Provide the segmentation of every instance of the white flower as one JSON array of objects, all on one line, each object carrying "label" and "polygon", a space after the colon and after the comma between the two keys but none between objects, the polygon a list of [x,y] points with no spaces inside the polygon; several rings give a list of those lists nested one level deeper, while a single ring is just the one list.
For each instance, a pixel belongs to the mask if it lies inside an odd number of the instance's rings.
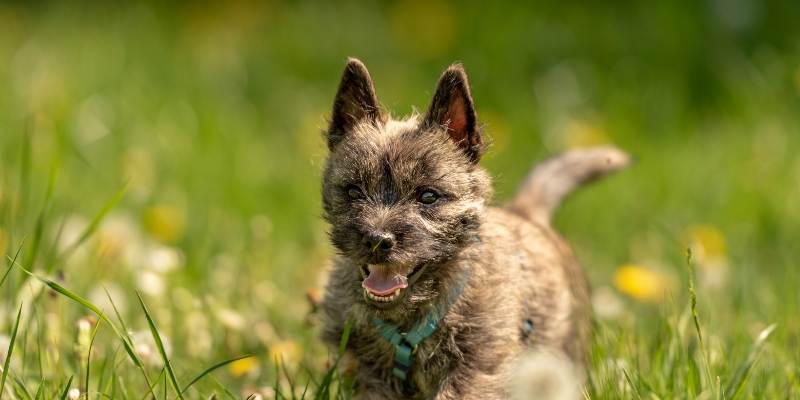
[{"label": "white flower", "polygon": [[216,316],[220,323],[226,327],[233,330],[238,331],[242,330],[245,326],[246,322],[243,316],[237,312],[231,309],[225,308],[220,308],[216,310]]},{"label": "white flower", "polygon": [[115,257],[126,254],[128,247],[135,246],[140,240],[140,233],[133,217],[126,213],[121,213],[117,212],[109,215],[104,219],[97,232],[95,239],[97,242],[99,252],[105,256]]},{"label": "white flower", "polygon": [[68,392],[68,394],[67,398],[71,400],[78,400],[80,397],[81,393],[79,389],[75,388],[71,388]]},{"label": "white flower", "polygon": [[183,253],[178,249],[173,247],[157,245],[150,249],[146,256],[147,258],[144,267],[160,273],[168,273],[183,266]]},{"label": "white flower", "polygon": [[525,354],[521,357],[513,373],[511,381],[511,398],[517,400],[576,400],[580,398],[581,391],[579,375],[574,364],[564,356],[554,351],[536,350]]},{"label": "white flower", "polygon": [[161,274],[147,270],[143,270],[137,274],[137,285],[142,292],[151,296],[158,296],[164,293],[166,285]]},{"label": "white flower", "polygon": [[592,303],[593,309],[596,315],[604,319],[615,319],[621,315],[624,310],[624,304],[617,294],[610,288],[606,286],[602,286],[593,291],[592,296]]}]

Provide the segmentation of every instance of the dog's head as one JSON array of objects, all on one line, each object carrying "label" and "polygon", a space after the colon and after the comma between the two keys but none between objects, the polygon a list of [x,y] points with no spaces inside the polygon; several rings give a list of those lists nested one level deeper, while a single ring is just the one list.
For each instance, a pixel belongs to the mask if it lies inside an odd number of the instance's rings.
[{"label": "dog's head", "polygon": [[330,238],[340,254],[352,263],[356,300],[385,313],[406,312],[436,296],[439,281],[449,273],[439,268],[473,240],[480,223],[481,213],[491,191],[488,175],[477,164],[484,147],[465,73],[461,65],[453,65],[443,73],[430,106],[424,116],[415,115],[403,120],[393,120],[381,110],[369,72],[359,60],[351,59],[346,66],[336,97],[327,137],[330,153],[324,173],[323,188],[324,216],[331,225]]}]

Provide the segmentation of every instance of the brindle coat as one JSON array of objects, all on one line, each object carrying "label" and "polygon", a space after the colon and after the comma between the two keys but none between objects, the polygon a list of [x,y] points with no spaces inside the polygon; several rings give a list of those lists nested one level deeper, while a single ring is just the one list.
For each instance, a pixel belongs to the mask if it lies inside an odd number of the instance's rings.
[{"label": "brindle coat", "polygon": [[[550,217],[564,196],[584,182],[627,165],[629,157],[612,147],[573,151],[545,163],[535,169],[512,202],[505,209],[487,206],[491,193],[490,176],[477,164],[484,147],[465,73],[461,65],[452,65],[442,76],[427,114],[396,121],[381,111],[370,76],[362,62],[350,58],[340,84],[327,136],[330,153],[323,176],[324,217],[331,225],[330,237],[338,253],[330,274],[322,306],[324,340],[332,345],[338,344],[347,320],[354,321],[347,351],[357,364],[358,397],[366,399],[499,399],[507,397],[506,386],[516,356],[530,346],[545,346],[562,351],[580,366],[585,362],[590,316],[587,282],[571,250],[550,225]],[[423,265],[425,269],[399,300],[388,306],[368,300],[364,295],[362,267],[376,263],[375,255],[362,242],[363,235],[375,232],[392,236],[394,245],[381,263],[407,271]],[[375,329],[371,318],[378,317],[406,330],[435,308],[447,311],[436,332],[417,347],[409,379],[404,382],[392,375],[394,349]],[[432,204],[423,204],[418,197],[422,190],[432,190],[439,198]],[[463,291],[449,309],[446,299],[466,277]],[[355,187],[364,197],[354,199],[347,195]],[[533,331],[524,330],[526,320],[532,322]]]}]

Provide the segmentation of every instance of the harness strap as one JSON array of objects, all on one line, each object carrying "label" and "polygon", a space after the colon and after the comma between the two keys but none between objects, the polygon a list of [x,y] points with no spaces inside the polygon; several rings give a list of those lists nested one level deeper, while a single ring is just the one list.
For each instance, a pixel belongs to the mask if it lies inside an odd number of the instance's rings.
[{"label": "harness strap", "polygon": [[435,308],[430,311],[424,319],[416,324],[407,332],[401,332],[397,326],[389,322],[377,318],[373,318],[373,322],[382,337],[395,347],[394,356],[394,366],[391,373],[396,377],[402,380],[407,380],[413,363],[413,356],[416,349],[419,344],[434,333],[438,329],[439,323],[450,308],[460,296],[468,279],[468,273],[465,271],[458,283],[454,289],[447,298],[445,305],[444,312],[440,312]]}]

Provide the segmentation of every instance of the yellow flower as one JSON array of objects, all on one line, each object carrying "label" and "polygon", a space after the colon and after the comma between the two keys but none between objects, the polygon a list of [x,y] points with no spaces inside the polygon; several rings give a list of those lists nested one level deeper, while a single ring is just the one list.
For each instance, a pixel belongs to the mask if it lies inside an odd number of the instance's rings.
[{"label": "yellow flower", "polygon": [[255,357],[248,357],[232,362],[228,367],[231,373],[235,377],[240,377],[246,375],[251,372],[258,368],[258,359]]},{"label": "yellow flower", "polygon": [[269,346],[269,354],[271,359],[290,365],[296,365],[300,360],[302,356],[302,350],[295,341],[289,340],[280,340],[273,343]]},{"label": "yellow flower", "polygon": [[569,148],[589,147],[608,143],[609,140],[604,131],[600,128],[584,121],[577,120],[569,122],[567,125],[564,132],[564,145]]},{"label": "yellow flower", "polygon": [[658,303],[664,299],[665,295],[673,285],[673,281],[669,275],[641,266],[632,264],[628,264],[620,267],[615,274],[615,285],[619,291],[637,300],[648,302]]},{"label": "yellow flower", "polygon": [[723,233],[712,225],[704,224],[690,225],[684,232],[684,240],[691,248],[694,256],[699,263],[704,264],[726,258],[727,248],[725,238]]},{"label": "yellow flower", "polygon": [[173,243],[181,239],[184,233],[185,225],[185,216],[182,210],[172,206],[162,205],[149,208],[145,211],[144,218],[144,224],[147,231],[156,238],[165,243]]},{"label": "yellow flower", "polygon": [[683,232],[683,238],[685,245],[691,247],[693,259],[700,268],[698,268],[699,281],[703,287],[713,289],[720,289],[726,287],[729,276],[729,271],[727,257],[727,247],[724,235],[722,232],[713,226],[706,224],[691,225]]}]

